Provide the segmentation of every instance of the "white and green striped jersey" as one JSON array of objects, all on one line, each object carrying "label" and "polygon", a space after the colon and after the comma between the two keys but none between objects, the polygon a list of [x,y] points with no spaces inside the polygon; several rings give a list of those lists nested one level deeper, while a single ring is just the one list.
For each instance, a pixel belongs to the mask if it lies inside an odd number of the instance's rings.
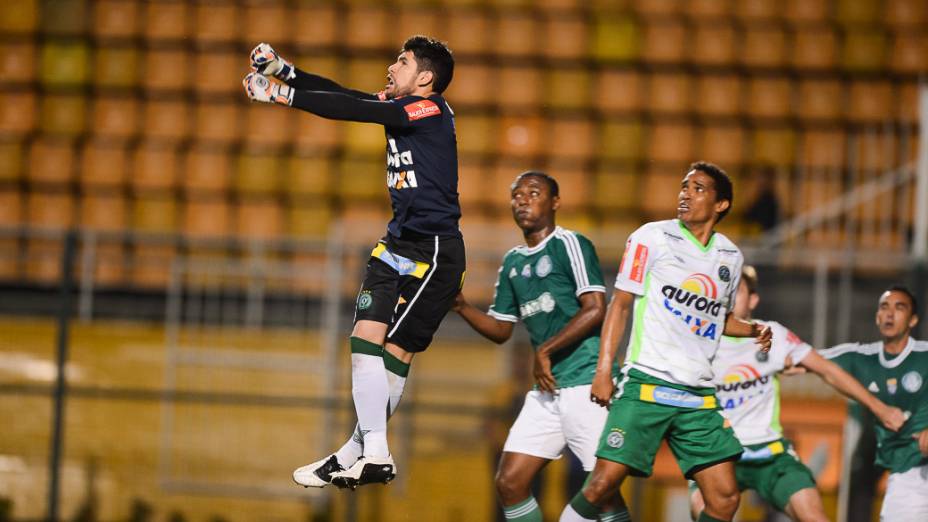
[{"label": "white and green striped jersey", "polygon": [[[493,302],[488,312],[490,316],[502,321],[517,322],[520,318],[525,324],[535,349],[564,328],[580,309],[579,295],[589,292],[605,292],[604,282],[595,248],[587,238],[575,232],[557,227],[544,240],[534,247],[520,246],[513,248],[505,255],[500,269]],[[591,383],[598,357],[599,339],[598,329],[572,346],[555,352],[551,357],[552,371],[559,388]]]},{"label": "white and green striped jersey", "polygon": [[876,464],[896,473],[902,473],[916,466],[928,464],[928,458],[920,454],[916,440],[911,436],[928,428],[928,366],[928,343],[910,338],[902,352],[895,356],[885,353],[882,342],[865,344],[853,343],[843,344],[821,351],[821,355],[835,362],[852,375],[874,395],[886,404],[900,408],[911,415],[909,419],[896,434],[876,422],[877,449]]},{"label": "white and green striped jersey", "polygon": [[780,421],[780,398],[778,373],[784,369],[787,357],[791,358],[794,364],[799,363],[813,349],[787,328],[776,322],[761,322],[771,327],[773,343],[768,353],[760,352],[754,338],[740,338],[723,336],[717,353],[712,362],[717,397],[725,415],[730,421],[737,437],[743,445],[751,445],[775,441],[783,437]]},{"label": "white and green striped jersey", "polygon": [[714,231],[707,245],[702,245],[678,219],[646,223],[629,237],[614,288],[635,294],[633,326],[625,364],[657,378],[673,383],[694,387],[713,387],[711,361],[717,351],[728,312],[733,307],[744,258],[739,249],[724,235]]}]

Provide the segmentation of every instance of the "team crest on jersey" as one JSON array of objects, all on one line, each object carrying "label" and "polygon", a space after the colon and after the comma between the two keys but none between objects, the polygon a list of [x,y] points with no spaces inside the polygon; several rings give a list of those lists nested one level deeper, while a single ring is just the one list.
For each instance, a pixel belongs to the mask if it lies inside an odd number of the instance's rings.
[{"label": "team crest on jersey", "polygon": [[766,352],[758,350],[755,354],[755,358],[758,362],[763,363],[767,362],[769,359],[769,352]]},{"label": "team crest on jersey", "polygon": [[921,387],[923,383],[923,379],[919,373],[915,371],[910,371],[903,376],[902,381],[902,385],[903,389],[910,393],[916,393]]},{"label": "team crest on jersey", "polygon": [[532,274],[531,267],[530,265],[526,264],[523,268],[521,272],[522,277],[525,278],[530,278]]},{"label": "team crest on jersey", "polygon": [[357,309],[361,311],[367,310],[371,307],[372,303],[372,297],[370,291],[362,291],[358,298],[357,305]]},{"label": "team crest on jersey", "polygon": [[731,279],[731,274],[730,270],[727,266],[723,265],[719,267],[718,272],[719,278],[724,282],[729,282]]},{"label": "team crest on jersey", "polygon": [[896,392],[898,388],[898,382],[896,378],[891,378],[886,381],[888,393],[892,395],[894,395]]},{"label": "team crest on jersey", "polygon": [[535,272],[538,277],[543,278],[551,272],[553,264],[550,257],[547,255],[543,255],[537,262],[535,266]]},{"label": "team crest on jersey", "polygon": [[612,428],[606,440],[607,444],[611,447],[617,449],[621,448],[624,444],[625,439],[625,435],[623,430],[619,428]]}]

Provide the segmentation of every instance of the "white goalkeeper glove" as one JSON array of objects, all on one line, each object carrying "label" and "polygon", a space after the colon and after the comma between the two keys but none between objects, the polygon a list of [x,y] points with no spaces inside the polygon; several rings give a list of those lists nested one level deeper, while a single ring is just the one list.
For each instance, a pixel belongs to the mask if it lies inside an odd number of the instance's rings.
[{"label": "white goalkeeper glove", "polygon": [[292,64],[281,58],[275,50],[267,43],[259,43],[253,50],[250,55],[251,63],[251,68],[256,72],[265,76],[273,76],[283,80],[292,79],[295,75]]},{"label": "white goalkeeper glove", "polygon": [[248,74],[243,80],[243,85],[247,95],[251,100],[268,103],[276,103],[284,105],[291,105],[293,98],[294,90],[288,86],[275,83],[266,77],[254,72]]}]

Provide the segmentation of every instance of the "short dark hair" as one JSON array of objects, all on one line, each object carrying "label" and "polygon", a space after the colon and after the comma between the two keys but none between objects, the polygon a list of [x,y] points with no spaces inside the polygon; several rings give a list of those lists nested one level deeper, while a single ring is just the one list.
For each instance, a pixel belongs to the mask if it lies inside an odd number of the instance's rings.
[{"label": "short dark hair", "polygon": [[444,42],[422,35],[415,35],[406,40],[402,47],[403,52],[412,52],[417,62],[419,71],[427,70],[433,72],[433,90],[441,95],[452,81],[454,68],[454,59],[450,50]]},{"label": "short dark hair", "polygon": [[913,315],[918,315],[918,303],[914,293],[910,291],[907,287],[903,285],[898,284],[889,287],[883,292],[897,292],[905,294],[909,298]]},{"label": "short dark hair", "polygon": [[689,171],[697,170],[704,173],[712,178],[714,182],[714,187],[717,194],[716,201],[726,200],[729,201],[729,207],[720,213],[718,220],[720,221],[728,214],[732,207],[733,203],[733,188],[731,180],[725,171],[713,163],[701,161],[690,164]]},{"label": "short dark hair", "polygon": [[559,186],[557,181],[550,175],[542,171],[529,170],[519,174],[510,187],[511,192],[515,188],[522,179],[528,177],[534,177],[539,178],[548,185],[549,191],[551,197],[559,197]]},{"label": "short dark hair", "polygon": [[742,268],[742,272],[741,279],[746,285],[750,294],[757,294],[758,284],[758,276],[755,267],[751,265],[744,265]]}]

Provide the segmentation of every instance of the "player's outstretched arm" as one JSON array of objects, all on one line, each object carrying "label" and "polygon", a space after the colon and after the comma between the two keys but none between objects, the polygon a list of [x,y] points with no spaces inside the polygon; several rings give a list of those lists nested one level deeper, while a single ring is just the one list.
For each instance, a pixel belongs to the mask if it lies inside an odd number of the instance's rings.
[{"label": "player's outstretched arm", "polygon": [[605,314],[601,335],[599,355],[591,391],[591,400],[607,408],[615,389],[612,378],[612,372],[619,343],[624,335],[628,320],[634,304],[635,295],[627,291],[616,289]]},{"label": "player's outstretched arm", "polygon": [[542,391],[554,391],[557,385],[551,369],[550,359],[552,354],[562,349],[573,345],[602,324],[605,314],[605,297],[603,292],[596,291],[584,292],[579,297],[581,308],[560,331],[540,345],[536,351],[533,372],[537,384]]},{"label": "player's outstretched arm", "polygon": [[772,344],[772,331],[769,326],[754,322],[742,320],[729,313],[726,318],[723,334],[728,336],[737,337],[755,337],[757,344],[762,352],[768,352]]},{"label": "player's outstretched arm", "polygon": [[812,349],[798,364],[822,378],[825,382],[844,395],[860,403],[869,409],[880,421],[886,428],[894,432],[900,429],[906,420],[904,412],[898,408],[889,406],[878,399],[863,387],[860,382],[835,363],[824,358]]},{"label": "player's outstretched arm", "polygon": [[273,77],[284,82],[289,86],[296,89],[318,91],[335,92],[359,98],[372,100],[377,99],[376,95],[346,88],[327,78],[301,71],[290,62],[284,59],[267,43],[259,43],[250,54],[251,67],[255,72],[264,76]]},{"label": "player's outstretched arm", "polygon": [[286,85],[277,83],[260,74],[254,72],[244,77],[243,84],[247,96],[254,101],[277,104],[295,107],[328,119],[379,124],[392,127],[406,127],[412,124],[403,106],[394,103],[361,99],[340,93],[298,90]]},{"label": "player's outstretched arm", "polygon": [[498,344],[505,342],[511,337],[513,330],[513,323],[496,319],[484,313],[466,301],[463,293],[459,293],[456,297],[453,305],[452,310],[456,312],[476,331],[488,339]]}]

